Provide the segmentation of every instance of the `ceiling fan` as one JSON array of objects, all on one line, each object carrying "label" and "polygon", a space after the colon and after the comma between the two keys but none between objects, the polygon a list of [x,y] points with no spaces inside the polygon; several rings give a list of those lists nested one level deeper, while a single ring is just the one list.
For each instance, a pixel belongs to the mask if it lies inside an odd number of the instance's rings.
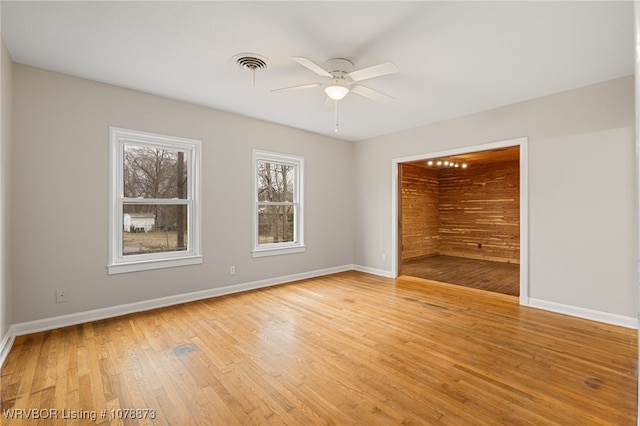
[{"label": "ceiling fan", "polygon": [[326,83],[312,83],[272,90],[272,92],[277,92],[312,88],[321,86],[325,86],[324,90],[328,97],[327,101],[338,101],[344,98],[347,94],[352,93],[380,102],[393,100],[394,98],[383,93],[357,83],[364,80],[395,73],[399,71],[397,67],[391,62],[387,62],[353,71],[353,62],[343,58],[338,58],[328,59],[321,67],[305,57],[293,57],[292,59],[296,62],[322,77],[331,79]]}]

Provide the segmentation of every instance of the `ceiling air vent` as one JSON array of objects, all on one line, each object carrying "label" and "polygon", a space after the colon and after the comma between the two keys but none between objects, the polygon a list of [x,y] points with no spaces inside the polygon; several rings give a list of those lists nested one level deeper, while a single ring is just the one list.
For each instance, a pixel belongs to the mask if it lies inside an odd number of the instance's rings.
[{"label": "ceiling air vent", "polygon": [[233,59],[238,66],[242,69],[252,72],[253,76],[253,85],[255,88],[255,77],[256,71],[266,70],[270,64],[267,58],[260,55],[249,53],[240,53],[242,54],[235,55]]},{"label": "ceiling air vent", "polygon": [[243,69],[251,71],[260,70],[265,70],[268,68],[269,64],[268,60],[258,55],[248,54],[242,54],[235,57],[237,65]]}]

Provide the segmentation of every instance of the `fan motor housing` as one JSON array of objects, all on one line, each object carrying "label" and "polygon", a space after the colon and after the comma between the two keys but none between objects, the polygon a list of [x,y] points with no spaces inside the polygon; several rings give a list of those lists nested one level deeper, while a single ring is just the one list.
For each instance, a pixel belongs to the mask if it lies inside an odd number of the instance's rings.
[{"label": "fan motor housing", "polygon": [[354,66],[352,62],[346,59],[342,58],[334,58],[328,60],[323,63],[323,68],[333,76],[338,78],[342,77],[343,79],[345,75],[352,71]]}]

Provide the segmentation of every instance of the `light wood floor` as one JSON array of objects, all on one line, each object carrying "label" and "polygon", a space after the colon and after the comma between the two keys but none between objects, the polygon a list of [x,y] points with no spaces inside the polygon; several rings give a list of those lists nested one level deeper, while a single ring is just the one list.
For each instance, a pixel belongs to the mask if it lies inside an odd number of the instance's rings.
[{"label": "light wood floor", "polygon": [[520,264],[438,255],[404,261],[401,268],[402,274],[432,280],[515,296],[519,296],[520,290],[519,276]]},{"label": "light wood floor", "polygon": [[154,409],[155,419],[136,422],[127,419],[123,424],[193,425],[306,424],[421,425],[636,425],[637,379],[637,344],[636,331],[517,306],[512,297],[409,278],[386,279],[353,271],[314,279],[35,334],[17,338],[1,372],[1,409],[53,408],[70,412],[97,410],[97,422],[67,420],[32,422],[13,421],[5,424],[100,424],[102,410],[110,417],[113,409]]}]

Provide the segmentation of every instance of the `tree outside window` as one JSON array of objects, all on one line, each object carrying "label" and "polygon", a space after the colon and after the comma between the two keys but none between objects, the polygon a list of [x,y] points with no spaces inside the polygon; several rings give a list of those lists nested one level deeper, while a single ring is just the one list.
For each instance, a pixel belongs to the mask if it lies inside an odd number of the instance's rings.
[{"label": "tree outside window", "polygon": [[201,263],[200,212],[200,141],[153,134],[123,129],[111,128],[111,183],[110,246],[109,273],[116,273]]},{"label": "tree outside window", "polygon": [[[186,200],[188,179],[184,152],[154,147],[125,144],[124,148],[124,197],[130,199],[169,199]],[[183,250],[187,250],[187,204],[170,205],[159,204],[138,204],[134,202],[126,202],[123,207],[123,255]]]},{"label": "tree outside window", "polygon": [[299,157],[256,151],[254,155],[255,209],[254,256],[258,256],[270,254],[281,254],[283,249],[287,252],[298,251],[304,248],[302,238],[302,196],[302,175],[303,159]]}]

